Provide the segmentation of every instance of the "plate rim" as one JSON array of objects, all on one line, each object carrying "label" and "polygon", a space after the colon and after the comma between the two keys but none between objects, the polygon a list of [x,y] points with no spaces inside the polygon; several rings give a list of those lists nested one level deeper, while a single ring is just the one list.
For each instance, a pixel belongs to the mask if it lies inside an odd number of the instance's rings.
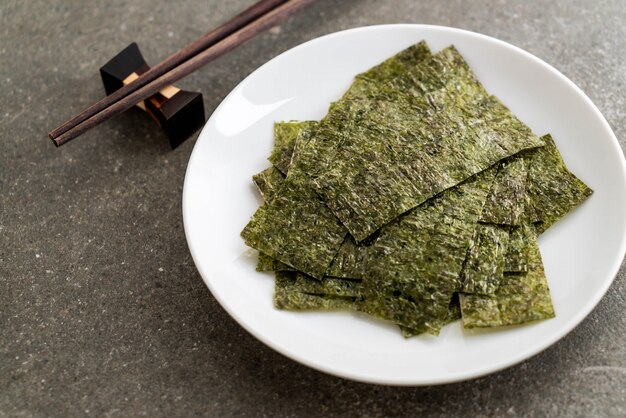
[{"label": "plate rim", "polygon": [[[213,118],[221,109],[232,95],[256,73],[273,62],[311,44],[320,42],[330,37],[340,36],[348,32],[356,32],[381,29],[412,28],[441,31],[451,31],[466,36],[476,37],[515,50],[553,74],[563,81],[583,99],[601,123],[602,128],[611,139],[610,143],[614,152],[618,154],[623,183],[626,184],[626,159],[617,139],[607,120],[587,95],[571,80],[551,65],[529,52],[508,42],[493,37],[469,30],[439,25],[399,23],[389,24],[360,26],[326,34],[301,43],[281,53],[267,61],[249,74],[234,87],[215,109],[207,120],[197,139],[189,159],[185,174],[182,197],[182,210],[184,231],[188,247],[197,270],[213,296],[227,313],[250,334],[275,351],[290,359],[317,370],[335,376],[365,383],[395,386],[420,386],[449,384],[477,378],[495,373],[518,364],[544,351],[566,336],[584,320],[595,308],[611,286],[623,262],[623,258],[617,258],[610,269],[610,279],[599,287],[595,297],[591,300],[551,336],[531,345],[527,350],[497,364],[485,367],[478,371],[472,370],[458,373],[452,377],[431,379],[425,378],[401,379],[373,377],[365,373],[361,374],[339,371],[311,359],[303,357],[296,351],[280,345],[258,332],[229,306],[212,284],[210,275],[202,266],[198,252],[190,238],[189,209],[191,201],[188,183],[192,165],[198,157],[198,142],[206,135],[207,127]],[[626,231],[622,231],[619,253],[626,254]]]}]

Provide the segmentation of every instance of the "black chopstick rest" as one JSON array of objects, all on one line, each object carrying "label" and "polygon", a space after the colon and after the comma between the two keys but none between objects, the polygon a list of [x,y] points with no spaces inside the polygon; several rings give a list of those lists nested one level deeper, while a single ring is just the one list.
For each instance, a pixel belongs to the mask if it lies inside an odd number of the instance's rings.
[{"label": "black chopstick rest", "polygon": [[[146,100],[136,105],[154,118],[166,134],[173,150],[205,124],[205,115],[202,97],[201,93],[185,91],[173,86],[168,86]],[[107,96],[127,84],[131,83],[150,68],[144,59],[136,43],[133,42],[99,69]]]}]

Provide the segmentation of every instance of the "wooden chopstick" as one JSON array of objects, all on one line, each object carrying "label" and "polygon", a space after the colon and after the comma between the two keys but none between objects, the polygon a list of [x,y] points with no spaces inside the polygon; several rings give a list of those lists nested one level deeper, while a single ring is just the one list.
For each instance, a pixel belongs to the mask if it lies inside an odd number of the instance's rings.
[{"label": "wooden chopstick", "polygon": [[[95,126],[132,107],[201,67],[211,61],[223,55],[262,32],[272,27],[316,0],[262,0],[228,22],[189,45],[167,59],[167,66],[160,63],[131,83],[108,96],[50,132],[49,136],[58,147],[75,138]],[[145,77],[152,72],[151,81]],[[233,29],[242,23],[246,23],[238,29]]]}]

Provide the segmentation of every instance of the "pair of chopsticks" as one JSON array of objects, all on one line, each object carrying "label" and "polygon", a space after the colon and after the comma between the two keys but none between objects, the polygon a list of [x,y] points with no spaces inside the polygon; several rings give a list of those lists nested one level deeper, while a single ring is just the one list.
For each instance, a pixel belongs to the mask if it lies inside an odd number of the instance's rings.
[{"label": "pair of chopsticks", "polygon": [[130,108],[191,73],[204,65],[228,52],[264,31],[274,26],[316,0],[261,0],[219,27],[209,32],[150,69],[135,80],[94,104],[50,132],[49,136],[57,147],[66,143],[97,125]]}]

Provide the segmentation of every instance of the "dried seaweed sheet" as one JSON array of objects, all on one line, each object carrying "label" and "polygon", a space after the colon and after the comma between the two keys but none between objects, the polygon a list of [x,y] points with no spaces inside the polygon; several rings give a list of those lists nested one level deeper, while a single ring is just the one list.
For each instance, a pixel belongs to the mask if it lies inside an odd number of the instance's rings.
[{"label": "dried seaweed sheet", "polygon": [[376,241],[378,234],[374,234],[362,242],[357,244],[353,237],[348,234],[329,268],[326,272],[326,276],[337,278],[360,279],[364,278],[365,260],[368,248]]},{"label": "dried seaweed sheet", "polygon": [[[336,144],[345,137],[345,126],[350,123],[351,102],[345,100],[333,104],[327,115],[318,126],[301,129],[296,139],[294,150],[286,179],[270,203],[259,208],[242,232],[242,236],[248,245],[266,254],[315,278],[321,279],[333,260],[347,233],[345,228],[318,196],[308,181],[308,176],[320,169],[331,160]],[[314,137],[316,146],[308,146]]]},{"label": "dried seaweed sheet", "polygon": [[293,267],[287,265],[261,252],[259,254],[258,261],[256,267],[256,271],[260,272],[273,271],[296,271]]},{"label": "dried seaweed sheet", "polygon": [[568,170],[551,136],[547,135],[541,138],[546,142],[546,146],[539,149],[535,152],[529,164],[527,186],[528,193],[533,208],[540,222],[537,226],[537,233],[541,233],[588,198],[594,192],[589,187]]},{"label": "dried seaweed sheet", "polygon": [[392,57],[367,71],[356,76],[353,84],[349,90],[344,94],[343,99],[353,99],[359,97],[366,97],[372,94],[372,90],[377,90],[380,82],[393,79],[404,74],[418,63],[422,62],[431,57],[431,51],[424,40],[401,51]]},{"label": "dried seaweed sheet", "polygon": [[[285,176],[273,166],[253,176],[253,181],[266,202],[271,201],[273,195],[282,184],[283,183]],[[256,271],[262,272],[267,271],[293,271],[293,268],[279,261],[274,259],[266,254],[260,252],[256,267]]]},{"label": "dried seaweed sheet", "polygon": [[285,310],[303,311],[306,310],[331,310],[352,309],[354,298],[323,296],[299,292],[294,289],[297,278],[296,272],[275,272],[274,306],[278,309]]},{"label": "dried seaweed sheet", "polygon": [[523,222],[520,226],[510,227],[509,237],[505,259],[504,272],[528,272],[528,258],[531,242],[527,239],[528,233],[525,229],[533,226]]},{"label": "dried seaweed sheet", "polygon": [[247,245],[267,255],[316,278],[322,278],[333,260],[337,251],[345,238],[346,230],[332,213],[319,199],[314,191],[296,182],[289,182],[289,176],[279,191],[269,203],[259,208],[242,233]]},{"label": "dried seaweed sheet", "polygon": [[529,268],[526,274],[505,274],[499,288],[493,296],[460,294],[460,300],[463,325],[468,328],[477,327],[491,327],[517,324],[554,317],[554,311],[537,241],[535,231],[531,228],[527,228],[527,240],[530,244],[529,260]]},{"label": "dried seaweed sheet", "polygon": [[523,155],[517,155],[502,161],[501,160],[494,184],[483,210],[480,221],[486,223],[506,225],[519,225],[523,219],[526,199],[526,186],[527,172]]},{"label": "dried seaweed sheet", "polygon": [[498,288],[504,272],[505,258],[509,236],[509,227],[505,226],[479,223],[476,228],[472,241],[468,249],[466,259],[461,273],[462,289],[463,293],[493,295]]},{"label": "dried seaweed sheet", "polygon": [[444,323],[453,293],[459,291],[461,284],[459,277],[466,254],[485,200],[495,175],[495,169],[489,169],[428,201],[383,228],[377,240],[369,249],[364,287],[365,296],[364,311],[416,331],[437,334]]},{"label": "dried seaweed sheet", "polygon": [[326,277],[321,280],[314,279],[301,273],[297,273],[296,281],[293,287],[294,291],[317,295],[322,295],[361,298],[363,293],[361,280],[354,280]]},{"label": "dried seaweed sheet", "polygon": [[291,121],[289,122],[278,122],[274,124],[274,145],[270,157],[268,158],[272,165],[285,175],[287,174],[290,164],[297,136],[304,129],[311,129],[319,122],[313,121]]},{"label": "dried seaweed sheet", "polygon": [[[420,80],[420,88],[428,93],[410,97],[392,88],[373,99],[353,101],[350,112],[353,123],[344,125],[344,138],[334,155],[333,165],[325,164],[329,169],[313,179],[317,191],[358,242],[361,241],[383,225],[438,193],[489,167],[498,161],[524,149],[544,144],[495,97],[478,94],[483,88],[465,64],[466,71],[458,72],[458,78],[447,77],[444,89],[428,92],[428,85],[439,86],[441,77],[437,72],[427,74],[433,78]],[[429,58],[439,63],[438,70],[448,77],[448,72],[458,71],[460,56],[454,48],[449,48]],[[428,62],[413,68],[430,67]]]},{"label": "dried seaweed sheet", "polygon": [[253,176],[253,180],[265,202],[270,202],[275,192],[280,188],[285,177],[279,170],[272,166]]},{"label": "dried seaweed sheet", "polygon": [[[442,325],[443,326],[461,319],[461,312],[459,298],[459,293],[454,293],[449,305],[447,313]],[[406,338],[408,338],[422,334],[420,332],[400,325],[401,334]]]}]

